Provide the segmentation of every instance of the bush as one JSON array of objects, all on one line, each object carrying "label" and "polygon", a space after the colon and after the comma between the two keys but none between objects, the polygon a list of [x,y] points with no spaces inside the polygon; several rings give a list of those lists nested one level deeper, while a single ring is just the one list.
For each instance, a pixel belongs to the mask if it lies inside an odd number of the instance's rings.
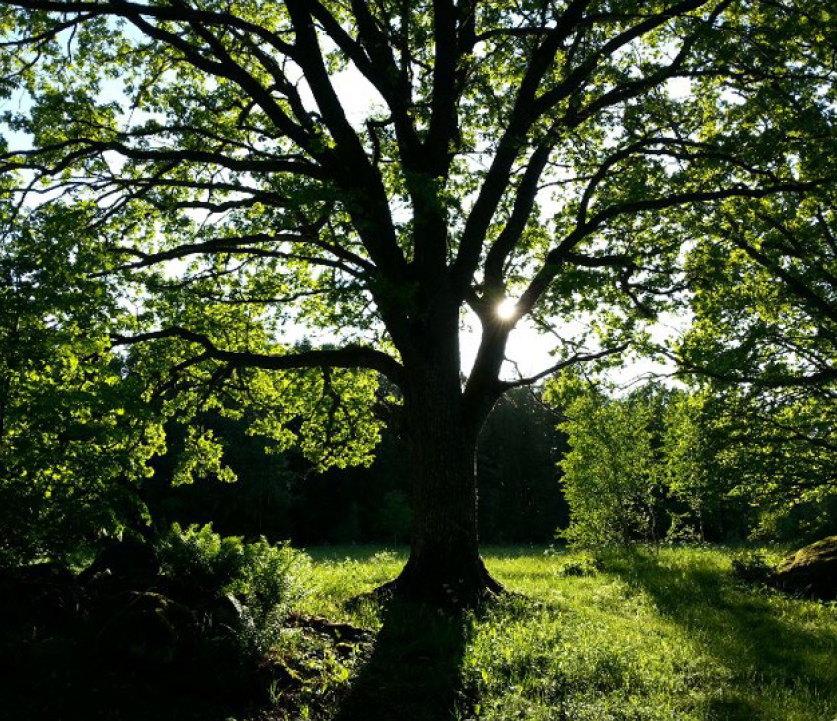
[{"label": "bush", "polygon": [[774,574],[774,569],[767,561],[763,555],[759,553],[754,553],[738,558],[732,560],[732,572],[734,577],[747,583],[768,583],[772,578]]},{"label": "bush", "polygon": [[245,549],[242,539],[238,537],[222,537],[213,531],[210,523],[202,527],[193,525],[184,529],[176,523],[158,539],[156,546],[163,573],[179,586],[196,589],[215,595],[239,591],[244,581]]},{"label": "bush", "polygon": [[658,536],[656,512],[659,492],[659,464],[655,426],[665,396],[652,387],[624,398],[610,397],[599,389],[592,389],[572,376],[567,376],[555,385],[552,401],[562,404],[567,419],[558,427],[567,434],[570,450],[559,464],[563,473],[561,482],[570,511],[570,527],[559,531],[559,535],[578,547],[595,548],[656,540]]},{"label": "bush", "polygon": [[262,656],[278,639],[282,623],[292,608],[303,596],[303,580],[308,568],[308,558],[285,543],[273,546],[263,538],[255,542],[245,542],[241,537],[223,537],[213,531],[210,523],[202,527],[194,525],[184,529],[176,524],[157,541],[157,552],[163,573],[174,586],[218,600],[225,599],[235,608],[236,622],[227,625],[235,632],[240,652],[249,659]]},{"label": "bush", "polygon": [[599,559],[591,556],[582,556],[567,561],[557,568],[556,574],[568,577],[584,577],[595,576],[603,569],[603,565]]}]

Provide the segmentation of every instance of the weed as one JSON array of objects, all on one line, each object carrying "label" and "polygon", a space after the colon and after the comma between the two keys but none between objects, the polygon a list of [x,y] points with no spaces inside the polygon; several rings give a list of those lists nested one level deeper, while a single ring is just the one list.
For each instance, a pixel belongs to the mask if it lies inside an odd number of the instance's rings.
[{"label": "weed", "polygon": [[603,570],[603,563],[597,558],[583,555],[569,559],[557,567],[556,571],[558,575],[565,576],[594,576]]}]

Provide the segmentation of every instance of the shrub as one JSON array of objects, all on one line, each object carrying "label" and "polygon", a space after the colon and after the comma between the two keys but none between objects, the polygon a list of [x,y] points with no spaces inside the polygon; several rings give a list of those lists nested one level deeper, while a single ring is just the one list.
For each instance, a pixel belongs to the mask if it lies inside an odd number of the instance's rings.
[{"label": "shrub", "polygon": [[774,569],[767,561],[763,555],[759,553],[753,553],[732,560],[732,574],[738,579],[747,583],[768,583],[772,578],[774,574]]},{"label": "shrub", "polygon": [[557,568],[557,574],[562,576],[573,577],[583,577],[594,576],[602,570],[603,566],[601,562],[598,558],[587,556],[582,556],[567,561]]},{"label": "shrub", "polygon": [[563,474],[561,481],[570,512],[570,526],[558,533],[574,545],[591,548],[626,544],[636,541],[656,540],[658,533],[655,511],[658,492],[658,463],[654,430],[657,408],[662,402],[661,398],[637,392],[627,398],[611,398],[599,389],[590,389],[578,380],[568,376],[562,386],[555,385],[553,400],[562,404],[567,417],[559,427],[568,435],[569,451],[560,463]]},{"label": "shrub", "polygon": [[[241,537],[223,537],[213,531],[210,523],[201,527],[194,525],[184,529],[175,523],[157,542],[157,552],[164,574],[174,586],[218,600],[225,598],[234,607],[237,618],[235,622],[227,625],[235,634],[240,653],[247,659],[259,658],[277,641],[284,620],[293,607],[303,596],[303,580],[308,568],[308,557],[285,544],[271,545],[263,538],[255,542],[245,542]],[[206,624],[214,625],[210,616]]]},{"label": "shrub", "polygon": [[168,532],[161,535],[156,545],[163,573],[177,585],[216,595],[242,591],[245,577],[245,567],[247,563],[245,545],[240,537],[223,537],[213,531],[211,524],[200,527],[195,524],[184,529],[175,522]]}]

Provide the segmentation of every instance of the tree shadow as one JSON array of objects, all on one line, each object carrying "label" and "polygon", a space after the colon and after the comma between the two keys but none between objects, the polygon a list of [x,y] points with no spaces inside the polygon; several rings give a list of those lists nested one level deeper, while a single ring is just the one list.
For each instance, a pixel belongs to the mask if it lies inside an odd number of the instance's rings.
[{"label": "tree shadow", "polygon": [[833,656],[837,648],[837,631],[821,628],[814,634],[801,614],[785,614],[777,605],[787,602],[772,591],[749,588],[734,580],[729,573],[713,565],[668,566],[656,555],[634,550],[610,559],[606,568],[635,588],[647,593],[662,616],[673,621],[703,643],[701,650],[731,672],[736,678],[735,691],[706,699],[704,709],[707,718],[728,721],[759,721],[762,717],[754,700],[762,689],[771,688],[773,692],[787,691],[787,697],[798,696],[802,688],[809,698],[828,698],[834,694]]},{"label": "tree shadow", "polygon": [[350,690],[340,706],[334,721],[368,721],[372,719],[406,721],[442,721],[453,717],[455,708],[460,708],[465,700],[461,678],[461,668],[466,644],[471,628],[470,615],[462,611],[444,610],[405,601],[390,600],[384,610],[383,625],[376,639],[372,654],[352,682]]}]

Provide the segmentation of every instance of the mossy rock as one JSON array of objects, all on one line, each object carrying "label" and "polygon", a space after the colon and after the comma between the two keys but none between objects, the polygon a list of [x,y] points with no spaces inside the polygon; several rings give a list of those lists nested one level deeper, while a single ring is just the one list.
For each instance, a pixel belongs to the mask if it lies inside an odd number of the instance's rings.
[{"label": "mossy rock", "polygon": [[195,618],[188,608],[159,593],[145,592],[128,592],[102,601],[93,622],[99,627],[95,637],[97,647],[123,659],[154,665],[170,665],[186,646],[191,645],[195,627]]},{"label": "mossy rock", "polygon": [[782,560],[776,568],[775,581],[777,585],[786,590],[807,595],[826,600],[837,599],[837,534],[818,541],[799,550]]}]

